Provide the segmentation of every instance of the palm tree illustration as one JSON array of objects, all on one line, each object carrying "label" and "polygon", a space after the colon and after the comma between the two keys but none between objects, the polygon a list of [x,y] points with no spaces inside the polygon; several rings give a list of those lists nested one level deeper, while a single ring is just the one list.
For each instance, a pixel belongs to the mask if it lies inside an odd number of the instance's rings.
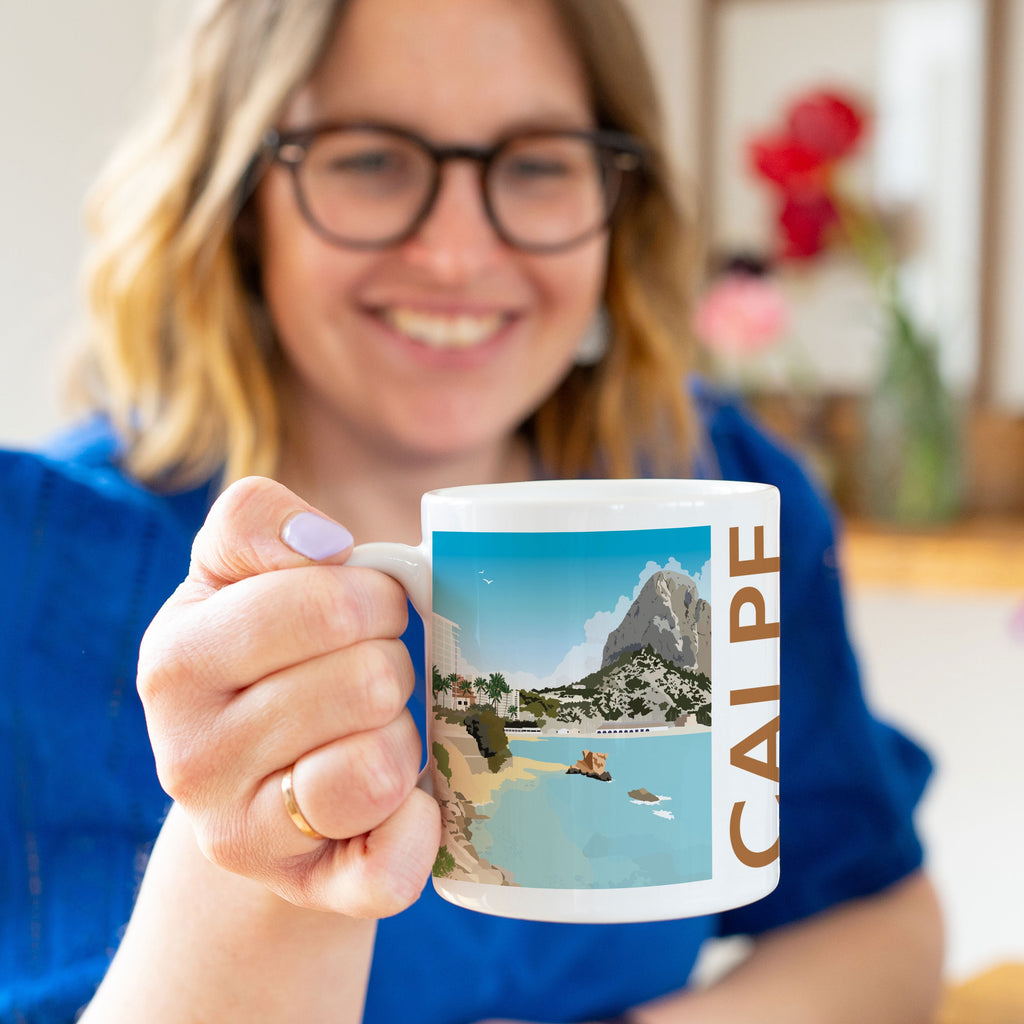
[{"label": "palm tree illustration", "polygon": [[501,672],[491,672],[486,681],[482,681],[484,691],[491,700],[496,714],[499,699],[510,692],[510,688],[505,678]]},{"label": "palm tree illustration", "polygon": [[432,689],[436,703],[439,694],[450,692],[452,685],[452,676],[442,676],[439,669],[436,665],[432,667]]}]

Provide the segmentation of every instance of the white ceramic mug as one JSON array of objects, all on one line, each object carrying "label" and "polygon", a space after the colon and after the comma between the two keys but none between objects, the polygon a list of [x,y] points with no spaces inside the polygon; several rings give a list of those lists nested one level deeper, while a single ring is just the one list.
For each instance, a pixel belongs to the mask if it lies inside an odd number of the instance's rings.
[{"label": "white ceramic mug", "polygon": [[349,563],[377,568],[401,581],[426,624],[428,746],[445,829],[432,880],[441,896],[466,908],[506,916],[573,923],[654,920],[713,913],[752,902],[770,892],[778,881],[779,571],[778,542],[779,494],[772,486],[730,481],[622,480],[614,481],[550,481],[459,487],[427,493],[422,500],[423,543],[417,547],[387,543],[359,545]]}]

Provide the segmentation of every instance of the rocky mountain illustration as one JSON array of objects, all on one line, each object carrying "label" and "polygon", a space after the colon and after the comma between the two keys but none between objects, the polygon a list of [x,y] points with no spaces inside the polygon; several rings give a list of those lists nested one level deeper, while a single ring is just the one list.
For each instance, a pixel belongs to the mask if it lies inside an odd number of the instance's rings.
[{"label": "rocky mountain illustration", "polygon": [[693,715],[704,724],[710,724],[711,678],[696,669],[682,669],[660,655],[649,645],[641,651],[627,651],[620,654],[615,662],[583,680],[580,684],[588,689],[592,714],[612,723],[625,719],[634,723],[674,721],[682,715]]},{"label": "rocky mountain illustration", "polygon": [[574,683],[545,689],[542,693],[524,691],[523,697],[530,714],[536,716],[544,732],[568,725],[575,726],[584,731],[614,725],[659,725],[684,722],[690,717],[700,725],[711,726],[711,679],[696,669],[684,669],[660,656],[649,645],[641,651],[625,651],[611,664]]},{"label": "rocky mountain illustration", "polygon": [[609,634],[603,650],[602,667],[612,666],[624,653],[651,649],[669,664],[711,676],[711,604],[698,596],[697,584],[686,574],[661,569],[647,580],[618,627]]}]

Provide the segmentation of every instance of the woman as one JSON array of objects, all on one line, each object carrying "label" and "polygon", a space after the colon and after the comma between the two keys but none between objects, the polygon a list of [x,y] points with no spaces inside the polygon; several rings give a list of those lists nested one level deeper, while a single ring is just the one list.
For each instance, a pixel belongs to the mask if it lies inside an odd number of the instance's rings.
[{"label": "woman", "polygon": [[[683,231],[666,183],[650,85],[630,27],[614,0],[218,0],[198,18],[158,116],[114,165],[97,210],[86,379],[104,419],[41,457],[10,454],[2,465],[14,567],[9,609],[19,636],[9,726],[17,771],[3,810],[21,854],[4,955],[23,973],[5,985],[3,1011],[34,1020],[67,1020],[98,978],[163,810],[129,684],[142,630],[138,680],[161,783],[174,799],[119,952],[84,1020],[557,1021],[924,1020],[937,986],[940,928],[909,816],[928,771],[920,751],[867,716],[842,622],[828,517],[801,473],[734,410],[685,392]],[[491,918],[453,908],[423,888],[439,844],[438,806],[418,788],[421,639],[397,584],[376,572],[344,567],[353,539],[418,541],[419,494],[437,486],[551,475],[703,472],[770,479],[784,491],[784,618],[798,625],[786,638],[784,881],[767,900],[719,917],[621,927],[555,926]],[[684,988],[702,940],[733,932],[758,936],[746,963],[706,992]]]}]

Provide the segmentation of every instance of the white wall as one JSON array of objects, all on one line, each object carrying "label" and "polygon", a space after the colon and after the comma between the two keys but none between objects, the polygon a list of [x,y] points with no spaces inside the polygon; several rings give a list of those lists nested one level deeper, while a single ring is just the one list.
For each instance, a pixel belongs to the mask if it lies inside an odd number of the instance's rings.
[{"label": "white wall", "polygon": [[59,353],[77,304],[77,272],[83,248],[82,199],[118,133],[135,111],[148,61],[164,21],[160,5],[149,0],[59,0],[48,3],[4,1],[0,38],[0,123],[3,133],[3,155],[0,161],[0,383],[0,443],[28,442],[53,429],[58,421],[55,382]]},{"label": "white wall", "polygon": [[626,0],[626,6],[631,12],[643,39],[645,47],[660,79],[663,107],[673,159],[684,176],[695,177],[700,169],[699,136],[699,93],[701,72],[699,46],[702,5],[691,0]]},{"label": "white wall", "polygon": [[1000,214],[1002,241],[1000,256],[1001,293],[999,307],[996,311],[996,328],[1001,344],[998,350],[995,395],[1001,405],[1018,410],[1024,409],[1024,261],[1024,0],[1012,0],[1008,6],[1009,24],[1008,62],[1009,82],[1004,95],[1005,115],[1003,127],[1005,146],[1002,174],[1005,185],[1006,203]]}]

